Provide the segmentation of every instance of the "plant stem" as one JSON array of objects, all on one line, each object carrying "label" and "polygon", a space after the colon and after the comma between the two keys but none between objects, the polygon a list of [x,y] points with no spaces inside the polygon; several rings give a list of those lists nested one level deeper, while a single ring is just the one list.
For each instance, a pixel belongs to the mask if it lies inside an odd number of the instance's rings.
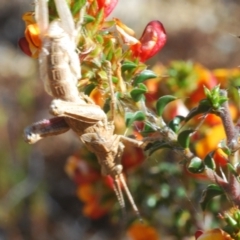
[{"label": "plant stem", "polygon": [[[236,147],[237,142],[236,141],[236,132],[232,119],[229,108],[228,101],[227,101],[222,104],[221,110],[219,113],[219,115],[222,121],[226,135],[227,139],[227,146],[232,150],[234,150]],[[227,91],[225,90],[220,90],[220,95],[226,97],[227,97]]]}]

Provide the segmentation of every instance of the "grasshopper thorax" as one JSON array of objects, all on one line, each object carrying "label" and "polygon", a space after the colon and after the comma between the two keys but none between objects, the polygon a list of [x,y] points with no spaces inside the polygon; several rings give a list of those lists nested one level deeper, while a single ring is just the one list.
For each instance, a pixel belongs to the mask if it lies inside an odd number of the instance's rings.
[{"label": "grasshopper thorax", "polygon": [[49,26],[48,32],[48,36],[51,38],[57,39],[62,38],[67,36],[66,32],[64,30],[61,25],[61,21],[59,20],[55,20],[51,22]]}]

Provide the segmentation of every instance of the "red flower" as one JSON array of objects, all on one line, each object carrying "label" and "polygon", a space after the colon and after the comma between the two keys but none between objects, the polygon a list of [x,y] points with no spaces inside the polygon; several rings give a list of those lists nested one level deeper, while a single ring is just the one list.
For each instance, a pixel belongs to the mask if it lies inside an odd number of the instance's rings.
[{"label": "red flower", "polygon": [[104,16],[107,17],[113,10],[118,2],[118,0],[97,0],[99,8],[99,9],[104,8]]},{"label": "red flower", "polygon": [[138,148],[134,147],[135,148],[126,146],[122,157],[122,164],[124,168],[125,169],[127,170],[135,167],[140,165],[144,160],[144,154],[142,150]]},{"label": "red flower", "polygon": [[158,21],[151,21],[146,27],[138,43],[135,44],[130,47],[133,53],[134,57],[138,57],[142,63],[143,62],[144,62],[153,56],[159,51],[160,51],[165,44],[166,42],[166,33],[164,27],[162,23]]},{"label": "red flower", "polygon": [[146,27],[140,39],[138,40],[136,39],[134,35],[135,35],[134,31],[121,22],[119,19],[115,18],[116,27],[118,32],[121,36],[124,43],[130,46],[130,49],[132,52],[133,57],[135,57],[139,58],[141,62],[144,62],[153,56],[159,51],[160,51],[165,44],[166,42],[166,33],[164,28],[161,22],[157,21],[151,21]]},{"label": "red flower", "polygon": [[70,156],[67,161],[67,163],[65,167],[65,170],[69,176],[73,179],[76,184],[79,185],[89,183],[93,183],[97,181],[102,178],[101,174],[97,171],[84,160],[76,156]]}]

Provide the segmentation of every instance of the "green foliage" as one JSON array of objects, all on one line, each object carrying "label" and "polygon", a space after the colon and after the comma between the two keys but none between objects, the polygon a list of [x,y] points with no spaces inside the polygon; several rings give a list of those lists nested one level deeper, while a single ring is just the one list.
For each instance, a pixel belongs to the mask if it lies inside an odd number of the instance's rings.
[{"label": "green foliage", "polygon": [[176,97],[170,95],[166,95],[164,96],[159,98],[156,104],[156,111],[158,116],[162,116],[165,106],[172,101],[176,100]]},{"label": "green foliage", "polygon": [[180,132],[178,135],[178,141],[180,145],[184,148],[188,148],[190,143],[190,136],[193,132],[194,134],[194,130],[190,129],[189,130],[185,130]]},{"label": "green foliage", "polygon": [[200,202],[201,207],[203,211],[205,211],[208,204],[212,199],[213,198],[220,195],[224,194],[224,192],[222,188],[217,185],[213,184],[211,184],[203,191],[202,196]]}]

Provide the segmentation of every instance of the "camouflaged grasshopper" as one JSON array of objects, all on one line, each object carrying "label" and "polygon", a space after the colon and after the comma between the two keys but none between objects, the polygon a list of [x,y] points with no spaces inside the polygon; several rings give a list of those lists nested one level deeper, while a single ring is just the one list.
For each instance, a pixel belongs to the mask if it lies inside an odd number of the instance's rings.
[{"label": "camouflaged grasshopper", "polygon": [[[109,121],[104,111],[87,96],[78,92],[77,85],[78,80],[81,76],[80,64],[79,57],[76,51],[76,41],[80,28],[76,29],[70,10],[65,0],[55,0],[55,4],[59,15],[60,20],[55,20],[49,24],[48,8],[46,0],[38,0],[36,7],[36,19],[41,33],[42,47],[39,59],[39,66],[40,76],[44,83],[45,89],[54,99],[50,106],[50,113],[56,117],[38,122],[26,128],[24,133],[25,139],[28,143],[32,144],[45,137],[61,134],[71,129],[75,132],[86,147],[97,156],[99,164],[101,165],[101,171],[103,175],[110,175],[114,180],[114,189],[121,207],[125,207],[124,199],[122,195],[121,184],[135,212],[139,215],[139,211],[125,182],[122,172],[121,158],[124,150],[124,144],[129,144],[135,146],[141,147],[142,142],[119,135],[114,134],[114,125],[113,121]],[[108,69],[109,83],[111,88],[112,106],[114,105],[114,95],[112,85],[111,72],[110,70],[112,65],[108,64]],[[81,26],[80,22],[77,26]]]}]

